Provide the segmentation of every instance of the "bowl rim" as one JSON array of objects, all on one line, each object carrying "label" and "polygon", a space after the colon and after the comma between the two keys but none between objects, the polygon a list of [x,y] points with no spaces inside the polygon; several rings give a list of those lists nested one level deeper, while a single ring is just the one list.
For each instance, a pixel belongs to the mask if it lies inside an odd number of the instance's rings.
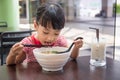
[{"label": "bowl rim", "polygon": [[[47,55],[45,56],[49,55],[47,56],[52,55],[61,55],[66,54],[70,54],[70,52],[63,53],[57,54],[45,54],[39,53],[42,51],[38,52],[37,51],[37,50],[41,50],[46,48],[47,49],[51,48],[52,47],[40,47],[42,48],[37,48],[33,49],[33,54],[37,54],[38,53],[42,55]],[[53,46],[52,48],[62,48],[67,49],[69,48],[65,47]]]},{"label": "bowl rim", "polygon": [[66,57],[68,58],[60,59],[51,60],[45,59],[41,59],[37,58],[37,60],[44,61],[65,61],[69,59],[69,57]]}]

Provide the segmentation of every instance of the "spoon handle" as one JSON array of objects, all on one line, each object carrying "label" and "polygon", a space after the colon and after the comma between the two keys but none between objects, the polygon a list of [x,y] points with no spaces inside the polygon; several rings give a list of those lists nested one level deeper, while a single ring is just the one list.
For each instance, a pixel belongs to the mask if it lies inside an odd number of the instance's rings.
[{"label": "spoon handle", "polygon": [[75,43],[72,43],[69,48],[70,49],[66,50],[66,52],[70,51],[72,47],[74,44]]},{"label": "spoon handle", "polygon": [[[69,52],[74,44],[74,41],[70,46],[68,50],[60,52],[56,52],[58,53],[62,53]],[[74,40],[83,39],[83,37],[82,37],[78,37]]]},{"label": "spoon handle", "polygon": [[[67,52],[71,50],[71,49],[74,44],[74,41],[70,46],[68,50],[67,51]],[[78,37],[74,40],[83,39],[83,37],[82,37]]]}]

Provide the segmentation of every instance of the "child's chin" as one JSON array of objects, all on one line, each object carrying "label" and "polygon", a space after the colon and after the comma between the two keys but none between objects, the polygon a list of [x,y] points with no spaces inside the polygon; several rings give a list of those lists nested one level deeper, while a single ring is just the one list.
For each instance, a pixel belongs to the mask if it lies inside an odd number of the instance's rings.
[{"label": "child's chin", "polygon": [[51,46],[53,44],[42,44],[45,46]]}]

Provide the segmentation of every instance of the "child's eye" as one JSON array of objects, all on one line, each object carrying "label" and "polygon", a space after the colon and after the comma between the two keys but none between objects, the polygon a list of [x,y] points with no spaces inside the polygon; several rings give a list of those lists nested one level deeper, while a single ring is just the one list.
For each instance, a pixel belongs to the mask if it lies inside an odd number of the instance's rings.
[{"label": "child's eye", "polygon": [[50,34],[47,32],[42,32],[45,34]]},{"label": "child's eye", "polygon": [[55,33],[55,35],[60,35],[57,33]]}]

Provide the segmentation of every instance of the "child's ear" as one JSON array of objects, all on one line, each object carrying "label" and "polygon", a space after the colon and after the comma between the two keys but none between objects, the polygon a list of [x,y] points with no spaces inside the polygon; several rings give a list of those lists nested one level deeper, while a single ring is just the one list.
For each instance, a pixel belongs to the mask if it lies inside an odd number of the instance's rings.
[{"label": "child's ear", "polygon": [[38,29],[38,25],[35,19],[34,22],[34,29],[37,30]]}]

